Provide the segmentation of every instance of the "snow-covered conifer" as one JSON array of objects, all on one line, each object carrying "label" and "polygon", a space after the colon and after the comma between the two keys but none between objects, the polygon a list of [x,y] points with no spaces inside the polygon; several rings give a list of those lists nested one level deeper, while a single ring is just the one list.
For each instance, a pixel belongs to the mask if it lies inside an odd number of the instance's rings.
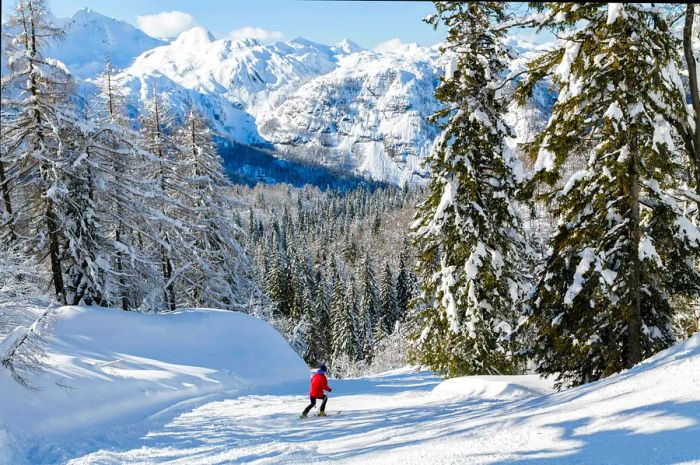
[{"label": "snow-covered conifer", "polygon": [[450,376],[481,373],[511,373],[516,367],[510,353],[510,334],[517,320],[516,306],[522,289],[521,269],[524,265],[526,245],[514,199],[519,186],[521,172],[517,160],[507,147],[505,139],[511,134],[503,119],[505,104],[501,89],[510,56],[502,41],[505,32],[498,26],[506,20],[506,4],[494,2],[435,2],[437,12],[427,20],[436,27],[442,22],[449,30],[444,52],[454,58],[435,95],[446,107],[434,116],[434,120],[441,123],[442,131],[427,162],[431,175],[426,199],[419,208],[413,228],[417,247],[425,310],[419,317],[421,321],[414,353],[416,360]]},{"label": "snow-covered conifer", "polygon": [[214,144],[211,131],[203,117],[192,106],[185,118],[183,127],[176,133],[180,152],[179,164],[187,190],[182,197],[183,205],[191,215],[188,236],[188,263],[183,266],[181,277],[183,284],[180,289],[186,305],[231,309],[238,308],[251,289],[248,260],[240,243],[244,233],[231,218],[232,203],[228,194],[231,184],[224,172],[223,164]]},{"label": "snow-covered conifer", "polygon": [[379,318],[375,325],[375,340],[378,341],[387,335],[391,334],[394,328],[395,324],[399,317],[398,312],[398,307],[396,299],[396,291],[392,272],[388,262],[385,265],[381,280],[380,297],[380,305]]},{"label": "snow-covered conifer", "polygon": [[370,255],[366,252],[361,264],[360,274],[359,272],[360,287],[359,291],[360,295],[358,311],[358,322],[360,326],[358,334],[362,348],[363,359],[371,359],[374,346],[374,330],[376,322],[379,320],[380,304],[379,299],[379,291]]},{"label": "snow-covered conifer", "polygon": [[[531,73],[521,91],[526,93],[538,79],[551,74],[560,93],[548,125],[528,148],[535,161],[536,177],[558,186],[545,195],[559,218],[559,225],[550,242],[550,251],[530,300],[529,326],[537,331],[537,340],[532,350],[540,373],[558,373],[559,385],[574,385],[592,381],[630,367],[672,343],[671,324],[675,297],[696,296],[700,290],[700,276],[694,266],[700,250],[700,233],[683,214],[674,196],[680,153],[671,121],[686,110],[678,68],[677,44],[661,11],[643,4],[551,3],[541,6],[540,25],[564,32],[562,44],[529,64]],[[586,168],[576,173],[562,186],[557,183],[562,164],[576,153],[589,155]]]},{"label": "snow-covered conifer", "polygon": [[7,237],[12,240],[21,236],[24,250],[33,250],[38,258],[49,260],[54,291],[58,301],[65,304],[66,298],[62,265],[61,222],[57,205],[66,191],[62,172],[64,155],[60,129],[73,126],[75,115],[69,99],[72,82],[66,68],[59,62],[43,55],[43,51],[47,43],[61,38],[64,31],[54,26],[45,0],[20,0],[6,22],[8,40],[7,53],[9,73],[2,78],[2,147],[0,164],[2,165],[3,223],[7,223]]}]

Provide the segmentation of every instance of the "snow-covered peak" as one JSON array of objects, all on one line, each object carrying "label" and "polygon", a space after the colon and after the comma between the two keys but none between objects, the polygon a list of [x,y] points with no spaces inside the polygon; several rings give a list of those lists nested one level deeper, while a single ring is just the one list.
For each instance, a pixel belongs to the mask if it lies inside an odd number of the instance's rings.
[{"label": "snow-covered peak", "polygon": [[292,91],[310,79],[329,72],[337,66],[337,56],[330,47],[301,38],[266,46],[256,39],[216,40],[206,29],[197,27],[186,31],[170,44],[149,50],[136,59],[133,65],[126,70],[125,74],[133,78],[142,79],[158,75],[165,76],[174,83],[201,93],[218,95],[254,115],[278,104]]},{"label": "snow-covered peak", "polygon": [[103,15],[88,8],[81,8],[69,19],[60,21],[65,29],[66,34],[64,40],[57,43],[51,43],[46,55],[64,62],[75,76],[82,78],[93,77],[104,69],[105,60],[108,55],[115,68],[123,68],[129,66],[137,56],[145,51],[164,44],[165,42],[152,38],[130,24]]},{"label": "snow-covered peak", "polygon": [[233,39],[231,41],[232,46],[236,48],[247,48],[258,47],[263,46],[263,42],[259,39],[250,37],[247,38]]},{"label": "snow-covered peak", "polygon": [[345,38],[334,46],[332,48],[333,51],[342,53],[346,54],[350,54],[358,52],[365,50],[356,43],[346,38]]},{"label": "snow-covered peak", "polygon": [[426,120],[439,106],[433,95],[439,71],[440,54],[433,50],[416,46],[409,55],[371,50],[364,50],[338,57],[335,69],[304,84],[275,109],[258,116],[258,126],[263,137],[284,151],[290,152],[330,165],[343,167],[375,178],[400,184],[418,181],[422,174],[421,163],[429,151],[438,129]]},{"label": "snow-covered peak", "polygon": [[[195,49],[199,47],[205,47],[207,46],[216,40],[212,33],[205,28],[197,26],[181,33],[175,40],[172,45],[176,47]],[[192,52],[197,50],[188,50]]]},{"label": "snow-covered peak", "polygon": [[[171,42],[154,39],[135,27],[86,8],[78,11],[70,20],[65,20],[66,40],[48,51],[48,56],[62,60],[77,77],[90,79],[103,70],[105,55],[110,54],[114,66],[123,70],[117,77],[128,91],[131,105],[138,108],[157,91],[182,115],[187,107],[194,102],[222,137],[242,143],[275,146],[281,154],[292,152],[332,166],[370,175],[376,179],[398,182],[419,181],[425,173],[420,164],[430,150],[438,129],[427,118],[440,107],[433,93],[450,60],[439,52],[439,44],[428,47],[393,39],[368,50],[347,39],[333,45],[325,45],[300,37],[267,45],[254,38],[217,40],[206,28],[192,27]],[[543,87],[535,90],[535,103],[524,109],[512,107],[506,117],[518,136],[517,141],[527,140],[542,124],[552,103],[551,91]],[[546,47],[514,38],[506,42],[521,58],[513,64],[513,72]]]},{"label": "snow-covered peak", "polygon": [[308,48],[306,47],[318,48],[322,48],[327,49],[329,47],[310,40],[306,39],[302,37],[296,37],[287,42],[289,44],[295,47],[301,47]]},{"label": "snow-covered peak", "polygon": [[71,20],[75,22],[82,21],[88,21],[96,19],[112,19],[99,13],[93,10],[88,7],[83,7],[77,11],[72,15]]}]

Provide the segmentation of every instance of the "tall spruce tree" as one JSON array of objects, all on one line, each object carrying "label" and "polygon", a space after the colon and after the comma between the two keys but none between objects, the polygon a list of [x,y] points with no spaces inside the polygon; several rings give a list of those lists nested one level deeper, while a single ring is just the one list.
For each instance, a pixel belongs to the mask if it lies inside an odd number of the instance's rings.
[{"label": "tall spruce tree", "polygon": [[405,252],[408,248],[408,244],[404,244],[404,248],[399,258],[398,271],[396,281],[396,287],[397,319],[401,321],[405,318],[408,313],[409,306],[412,296],[412,286],[410,272],[407,268],[407,262],[408,258]]},{"label": "tall spruce tree", "polygon": [[162,296],[162,307],[166,310],[173,311],[177,308],[176,285],[176,262],[180,261],[177,256],[185,243],[179,227],[181,221],[187,214],[180,200],[182,195],[183,181],[179,170],[177,152],[173,139],[174,127],[173,119],[168,107],[159,97],[155,89],[153,89],[153,96],[145,106],[145,110],[140,118],[141,126],[141,136],[144,147],[150,155],[148,177],[152,184],[152,188],[155,193],[148,205],[156,214],[156,218],[153,222],[157,255],[154,259],[160,269]]},{"label": "tall spruce tree", "polygon": [[392,272],[388,262],[386,262],[381,280],[380,297],[380,305],[379,318],[375,325],[375,340],[377,342],[393,332],[395,324],[399,319],[394,280]]},{"label": "tall spruce tree", "polygon": [[506,4],[497,2],[435,2],[436,13],[426,20],[435,27],[443,23],[449,30],[444,52],[454,58],[435,96],[446,106],[433,117],[433,121],[442,122],[442,131],[427,162],[431,175],[426,199],[419,208],[413,228],[418,251],[419,271],[422,282],[424,311],[420,312],[413,356],[415,360],[447,375],[513,373],[516,365],[511,355],[510,334],[517,320],[516,305],[523,286],[520,268],[524,263],[526,245],[514,199],[518,189],[520,168],[517,160],[507,147],[505,139],[511,134],[503,119],[505,103],[500,90],[510,56],[502,42],[505,32],[498,26],[506,20]]},{"label": "tall spruce tree", "polygon": [[360,348],[357,341],[356,332],[357,325],[356,318],[357,305],[355,284],[353,279],[346,284],[342,279],[336,268],[334,272],[335,277],[334,282],[333,299],[331,309],[332,328],[333,334],[332,338],[333,350],[332,354],[333,360],[338,360],[346,357],[350,360],[356,360],[360,353]]},{"label": "tall spruce tree", "polygon": [[192,216],[190,234],[193,248],[190,252],[190,264],[182,273],[183,280],[189,284],[190,291],[185,293],[191,297],[191,304],[202,306],[227,309],[237,309],[246,304],[246,299],[253,289],[249,271],[249,262],[241,243],[245,233],[236,221],[233,205],[229,192],[232,186],[224,171],[223,161],[214,145],[212,129],[193,105],[185,117],[183,127],[178,131],[176,139],[180,145],[181,158],[180,165],[184,172],[184,180],[188,190],[183,197],[183,203]]},{"label": "tall spruce tree", "polygon": [[57,204],[58,217],[62,218],[63,254],[62,259],[65,271],[64,281],[66,292],[66,302],[70,305],[89,304],[109,304],[110,283],[110,258],[113,248],[105,232],[104,218],[99,206],[100,199],[97,193],[97,186],[101,184],[102,175],[94,169],[100,162],[90,157],[90,141],[95,129],[90,126],[76,127],[62,130],[63,150],[67,162],[64,166],[63,178],[66,189],[63,202]]},{"label": "tall spruce tree", "polygon": [[2,137],[1,166],[3,205],[3,229],[8,231],[4,236],[13,241],[20,237],[22,241],[22,249],[35,251],[36,258],[49,260],[54,291],[58,302],[66,304],[66,291],[64,283],[62,223],[59,204],[66,201],[66,188],[63,169],[68,154],[64,153],[61,137],[66,135],[65,129],[74,126],[77,117],[69,99],[71,93],[72,81],[65,67],[59,62],[44,56],[43,52],[48,43],[62,38],[64,31],[54,25],[45,0],[20,0],[6,22],[8,43],[6,51],[9,73],[2,78]]},{"label": "tall spruce tree", "polygon": [[[558,385],[575,385],[592,381],[630,367],[673,342],[670,326],[676,296],[698,296],[700,276],[694,266],[700,246],[700,234],[684,215],[670,193],[678,186],[674,177],[681,159],[671,121],[687,110],[678,71],[678,45],[661,11],[642,4],[550,3],[538,5],[540,25],[565,34],[563,43],[530,63],[530,75],[519,92],[524,97],[543,76],[552,74],[559,94],[548,125],[528,148],[535,161],[536,178],[557,185],[543,199],[551,203],[560,221],[530,303],[528,323],[538,336],[532,351],[539,373],[557,373]],[[590,155],[585,169],[574,174],[563,187],[558,183],[561,166],[575,153]]]},{"label": "tall spruce tree", "polygon": [[379,291],[370,255],[366,252],[361,264],[361,268],[359,273],[360,285],[360,298],[358,304],[358,331],[359,341],[362,348],[362,358],[369,361],[372,357],[374,346],[374,329],[376,324],[379,319],[380,306],[379,297]]}]

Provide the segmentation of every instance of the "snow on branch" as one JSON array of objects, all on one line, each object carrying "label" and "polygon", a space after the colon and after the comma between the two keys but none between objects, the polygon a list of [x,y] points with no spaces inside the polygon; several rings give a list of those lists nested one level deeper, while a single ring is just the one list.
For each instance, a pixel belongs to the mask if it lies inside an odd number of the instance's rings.
[{"label": "snow on branch", "polygon": [[19,384],[28,389],[33,390],[38,389],[28,381],[30,374],[42,371],[45,365],[43,360],[45,353],[46,336],[50,329],[54,314],[54,306],[49,306],[29,327],[19,326],[15,327],[13,331],[0,342],[0,364],[9,371],[12,378]]}]

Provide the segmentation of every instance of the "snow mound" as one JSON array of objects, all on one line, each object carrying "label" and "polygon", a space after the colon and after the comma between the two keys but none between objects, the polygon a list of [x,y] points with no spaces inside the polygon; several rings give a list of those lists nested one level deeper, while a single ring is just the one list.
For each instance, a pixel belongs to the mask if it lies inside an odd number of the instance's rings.
[{"label": "snow mound", "polygon": [[92,307],[62,307],[56,310],[56,319],[47,354],[49,370],[29,379],[39,389],[34,393],[13,382],[5,369],[0,369],[0,429],[19,436],[50,436],[130,418],[139,419],[177,401],[222,391],[243,392],[264,392],[274,386],[308,381],[307,367],[276,330],[263,321],[242,313],[207,309],[185,310],[163,314],[146,314]]},{"label": "snow mound", "polygon": [[487,401],[492,400],[518,400],[553,393],[553,383],[536,375],[526,375],[524,376],[468,376],[449,379],[436,386],[432,392],[433,397],[440,398],[456,398],[475,399]]}]

